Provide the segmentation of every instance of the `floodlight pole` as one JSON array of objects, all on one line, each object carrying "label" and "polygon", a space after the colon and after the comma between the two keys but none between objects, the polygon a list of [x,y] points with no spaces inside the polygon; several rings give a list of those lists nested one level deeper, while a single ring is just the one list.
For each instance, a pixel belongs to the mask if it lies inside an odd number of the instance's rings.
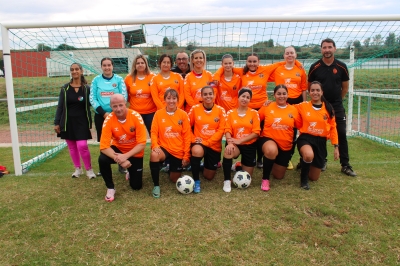
[{"label": "floodlight pole", "polygon": [[12,147],[14,164],[15,175],[18,176],[22,175],[22,170],[20,153],[19,146],[18,131],[17,126],[16,113],[13,84],[12,73],[10,50],[9,42],[8,29],[0,24],[1,26],[2,41],[3,49],[3,55],[5,76],[7,97],[7,101],[9,117],[10,129],[12,143]]}]

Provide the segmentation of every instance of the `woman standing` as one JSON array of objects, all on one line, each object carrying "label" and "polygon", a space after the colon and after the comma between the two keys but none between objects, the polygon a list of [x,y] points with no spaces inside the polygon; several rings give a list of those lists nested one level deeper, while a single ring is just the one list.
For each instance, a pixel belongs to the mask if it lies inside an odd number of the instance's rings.
[{"label": "woman standing", "polygon": [[302,125],[298,127],[300,132],[300,136],[297,140],[297,146],[302,159],[301,164],[301,188],[308,190],[309,188],[308,180],[317,181],[320,176],[321,170],[324,165],[327,154],[326,143],[328,137],[335,148],[334,151],[334,160],[339,159],[339,152],[338,137],[333,107],[326,100],[323,95],[323,91],[322,84],[316,80],[310,83],[309,94],[311,98],[311,102],[303,102],[296,105],[296,107],[302,119]]},{"label": "woman standing", "polygon": [[[307,76],[303,67],[295,64],[297,56],[294,46],[289,46],[285,48],[284,54],[283,56],[286,64],[278,66],[271,76],[271,79],[275,81],[275,85],[283,84],[287,87],[288,91],[288,97],[287,102],[290,104],[297,104],[307,100],[307,95],[306,93],[307,89]],[[297,133],[297,129],[295,127],[294,134],[292,152],[292,157],[294,152]],[[293,170],[293,165],[289,159],[287,170]]]},{"label": "woman standing", "polygon": [[200,193],[200,179],[199,181],[200,165],[201,160],[204,156],[204,168],[203,175],[207,180],[211,180],[214,178],[221,156],[222,144],[221,142],[224,131],[226,114],[224,109],[214,103],[214,98],[215,96],[213,87],[209,86],[205,86],[200,91],[202,103],[194,105],[191,109],[189,113],[190,124],[193,130],[192,138],[191,157],[191,168],[194,181],[195,179],[194,193]]},{"label": "woman standing", "polygon": [[216,104],[224,108],[226,112],[233,109],[238,107],[238,92],[241,85],[241,77],[237,74],[233,73],[234,64],[233,57],[229,54],[227,54],[222,57],[222,66],[224,70],[223,74],[220,78],[220,81],[218,85],[218,89],[216,93]]},{"label": "woman standing", "polygon": [[179,96],[178,92],[173,89],[167,89],[164,96],[166,107],[157,111],[154,117],[151,129],[151,147],[152,151],[150,155],[150,168],[154,186],[152,193],[155,198],[160,198],[159,173],[160,169],[159,168],[160,163],[168,159],[169,161],[169,175],[172,182],[176,182],[181,175],[183,168],[188,165],[190,157],[190,143],[191,139],[190,124],[188,116],[185,111],[178,108]]},{"label": "woman standing", "polygon": [[264,191],[270,191],[270,183],[269,181],[271,172],[275,179],[281,179],[284,177],[288,163],[291,157],[291,152],[293,144],[294,127],[300,125],[299,115],[295,107],[287,104],[288,90],[286,86],[281,84],[276,86],[274,89],[275,102],[270,103],[268,106],[263,106],[259,111],[260,119],[264,121],[264,125],[259,142],[264,155],[263,170],[263,174],[261,188]]},{"label": "woman standing", "polygon": [[186,75],[184,83],[184,93],[186,104],[185,111],[189,112],[192,107],[200,102],[202,98],[201,93],[202,88],[212,83],[213,78],[210,72],[205,70],[206,62],[206,53],[202,50],[194,50],[190,56],[191,60],[190,61],[191,72]]},{"label": "woman standing", "polygon": [[87,140],[92,138],[90,130],[92,127],[92,121],[90,109],[90,104],[89,100],[90,88],[87,84],[87,82],[83,75],[83,67],[78,63],[73,63],[70,67],[71,78],[70,82],[62,86],[59,96],[58,106],[55,117],[54,124],[54,130],[61,139],[65,139],[70,153],[71,158],[75,167],[75,170],[71,177],[78,178],[82,173],[80,157],[83,161],[86,169],[86,174],[89,179],[95,178],[96,176],[92,170],[91,161],[91,156],[87,144]]},{"label": "woman standing", "polygon": [[154,76],[154,74],[150,72],[148,65],[147,59],[142,55],[138,55],[134,60],[132,66],[131,71],[126,77],[124,81],[127,89],[128,97],[128,101],[130,104],[129,108],[134,110],[141,115],[147,129],[150,134],[152,120],[157,109],[152,97],[150,87],[150,82]]},{"label": "woman standing", "polygon": [[[117,94],[122,94],[126,101],[127,99],[127,93],[125,84],[122,78],[118,75],[113,73],[113,66],[114,64],[112,58],[106,57],[101,60],[101,68],[103,73],[97,76],[92,80],[90,94],[90,102],[95,111],[94,120],[97,133],[97,141],[100,142],[102,131],[103,123],[106,117],[111,113],[112,109],[110,105],[110,99],[112,95]],[[119,167],[119,171],[122,173],[127,173],[123,168]],[[96,174],[101,176],[101,173]]]},{"label": "woman standing", "polygon": [[[252,176],[254,167],[256,164],[256,141],[260,132],[260,122],[258,114],[254,109],[248,108],[248,106],[252,96],[252,92],[250,89],[243,87],[238,94],[239,107],[228,111],[225,128],[226,145],[224,153],[223,163],[222,163],[224,174],[224,184],[223,189],[226,193],[231,191],[231,169],[233,158],[237,158],[241,155],[241,164],[242,169],[248,172]],[[238,170],[238,163],[233,166]]]},{"label": "woman standing", "polygon": [[178,108],[183,108],[184,100],[184,96],[183,88],[184,82],[182,77],[179,73],[175,73],[170,70],[172,65],[172,57],[166,54],[162,54],[158,61],[158,64],[160,68],[160,72],[151,80],[150,87],[151,91],[151,95],[156,106],[158,110],[165,108],[166,104],[164,96],[167,89],[173,89],[177,91],[181,96],[177,105]]}]

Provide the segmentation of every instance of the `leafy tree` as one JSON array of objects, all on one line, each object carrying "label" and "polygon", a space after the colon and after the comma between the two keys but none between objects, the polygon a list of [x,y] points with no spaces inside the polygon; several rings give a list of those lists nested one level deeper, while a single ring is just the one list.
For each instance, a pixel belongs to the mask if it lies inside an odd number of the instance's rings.
[{"label": "leafy tree", "polygon": [[271,39],[270,38],[267,42],[267,47],[274,47],[274,41]]},{"label": "leafy tree", "polygon": [[41,43],[37,44],[37,51],[51,51],[52,49],[51,47],[44,44],[44,43]]},{"label": "leafy tree", "polygon": [[381,45],[383,41],[382,38],[381,34],[378,34],[374,36],[373,39],[373,45],[377,46]]},{"label": "leafy tree", "polygon": [[78,48],[76,48],[73,46],[72,46],[65,44],[59,44],[61,45],[57,46],[55,50],[59,51],[70,50],[75,50]]},{"label": "leafy tree", "polygon": [[361,42],[358,40],[354,40],[353,44],[355,48],[361,48]]},{"label": "leafy tree", "polygon": [[311,50],[312,53],[319,53],[321,50],[319,45],[314,45],[312,49]]},{"label": "leafy tree", "polygon": [[390,34],[386,37],[385,44],[387,46],[394,46],[396,41],[395,33],[388,33]]},{"label": "leafy tree", "polygon": [[168,49],[172,49],[179,46],[177,44],[177,39],[174,37],[170,37],[169,40],[169,44],[167,46]]},{"label": "leafy tree", "polygon": [[371,38],[366,38],[363,42],[365,47],[369,47],[370,46],[370,42]]},{"label": "leafy tree", "polygon": [[190,51],[194,51],[199,45],[199,43],[193,40],[192,40],[188,42],[187,47],[186,49]]},{"label": "leafy tree", "polygon": [[296,52],[297,53],[301,52],[301,47],[299,46],[293,46]]},{"label": "leafy tree", "polygon": [[164,37],[162,42],[162,46],[165,47],[167,47],[170,42],[168,38],[169,37]]}]

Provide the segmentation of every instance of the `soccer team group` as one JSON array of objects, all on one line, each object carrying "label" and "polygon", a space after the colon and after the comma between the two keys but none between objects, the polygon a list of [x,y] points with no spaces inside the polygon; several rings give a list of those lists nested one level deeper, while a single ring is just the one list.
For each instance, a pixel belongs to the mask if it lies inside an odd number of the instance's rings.
[{"label": "soccer team group", "polygon": [[[190,171],[195,182],[193,192],[200,193],[200,171],[205,179],[212,180],[218,168],[222,166],[224,177],[223,191],[231,192],[231,171],[245,170],[252,176],[255,166],[263,170],[261,188],[264,192],[270,190],[270,175],[282,180],[287,169],[294,169],[291,161],[296,145],[301,158],[297,167],[301,169],[300,187],[309,190],[309,180],[316,181],[326,168],[327,140],[334,146],[334,159],[340,159],[341,171],[350,176],[357,176],[349,163],[348,147],[346,135],[346,116],[342,101],[348,90],[349,77],[346,64],[334,58],[336,46],[332,39],[324,39],[321,43],[322,58],[312,65],[307,76],[303,67],[296,59],[296,51],[291,45],[284,50],[284,61],[265,66],[260,64],[259,57],[254,53],[248,55],[244,68],[235,68],[233,57],[228,54],[223,56],[221,66],[214,75],[206,70],[206,53],[201,50],[194,50],[189,56],[184,52],[178,52],[174,67],[171,55],[163,54],[158,61],[160,72],[156,75],[150,71],[146,57],[139,55],[134,59],[130,73],[124,79],[113,72],[113,59],[106,57],[101,60],[102,74],[95,77],[90,85],[86,81],[81,64],[73,63],[70,68],[71,80],[61,88],[54,126],[56,134],[66,141],[75,169],[72,178],[82,175],[81,158],[86,169],[86,175],[90,178],[97,177],[92,168],[87,140],[92,138],[90,130],[92,126],[91,106],[95,110],[94,121],[100,146],[99,169],[107,188],[105,200],[111,202],[116,198],[111,165],[117,163],[120,171],[124,171],[132,189],[137,190],[142,189],[143,159],[148,133],[151,139],[150,170],[154,186],[151,194],[157,199],[161,194],[159,182],[160,169],[163,162],[172,182],[176,182],[184,170]],[[266,87],[268,82],[275,82],[274,101],[268,100]],[[225,148],[222,155],[223,136],[225,140]],[[240,161],[233,163],[240,156]]]}]

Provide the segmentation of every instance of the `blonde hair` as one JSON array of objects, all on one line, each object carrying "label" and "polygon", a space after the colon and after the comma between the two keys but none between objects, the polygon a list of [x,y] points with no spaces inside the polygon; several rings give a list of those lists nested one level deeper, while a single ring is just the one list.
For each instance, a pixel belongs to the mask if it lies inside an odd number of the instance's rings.
[{"label": "blonde hair", "polygon": [[203,50],[199,49],[194,50],[193,52],[191,52],[190,56],[190,60],[189,64],[190,66],[190,70],[193,70],[193,61],[194,55],[198,53],[202,53],[204,58],[204,66],[206,66],[206,54]]}]

